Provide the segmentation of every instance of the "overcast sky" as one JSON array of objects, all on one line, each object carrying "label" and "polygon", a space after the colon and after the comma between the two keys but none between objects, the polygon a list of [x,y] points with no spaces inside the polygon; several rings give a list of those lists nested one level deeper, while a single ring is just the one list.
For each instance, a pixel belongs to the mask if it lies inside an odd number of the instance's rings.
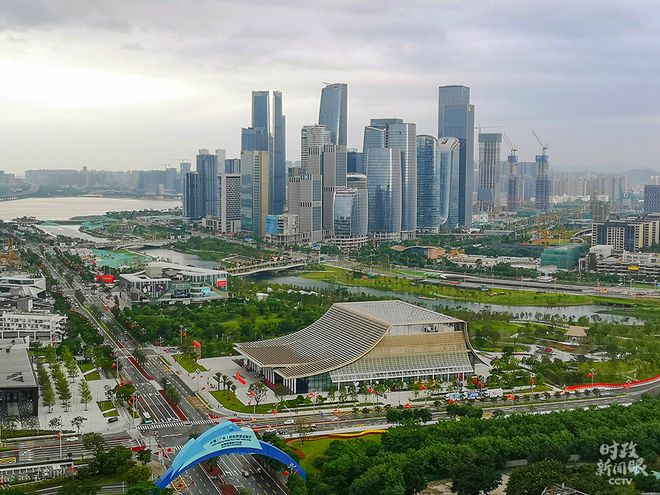
[{"label": "overcast sky", "polygon": [[558,0],[395,0],[278,0],[28,0],[1,0],[0,5],[0,169],[19,173],[30,168],[159,168],[182,159],[192,160],[198,148],[226,148],[228,158],[240,154],[240,128],[249,124],[251,90],[281,89],[287,122],[287,159],[299,159],[300,126],[317,122],[320,91],[324,81],[349,83],[349,147],[361,148],[362,129],[371,117],[397,116],[417,124],[418,133],[437,133],[437,86],[448,84],[470,85],[478,124],[493,132],[505,131],[520,150],[520,160],[531,160],[540,149],[530,132],[533,128],[550,145],[551,167],[566,169],[581,167],[604,171],[643,167],[660,170],[660,5],[658,1]]}]

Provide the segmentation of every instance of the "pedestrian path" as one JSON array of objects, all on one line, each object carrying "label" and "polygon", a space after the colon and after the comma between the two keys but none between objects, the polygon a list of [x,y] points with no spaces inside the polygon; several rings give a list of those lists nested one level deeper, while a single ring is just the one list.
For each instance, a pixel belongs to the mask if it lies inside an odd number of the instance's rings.
[{"label": "pedestrian path", "polygon": [[191,426],[200,425],[215,424],[215,421],[208,419],[203,420],[181,421],[172,421],[162,422],[147,424],[141,424],[135,427],[139,430],[147,430],[167,428],[171,428],[183,426]]}]

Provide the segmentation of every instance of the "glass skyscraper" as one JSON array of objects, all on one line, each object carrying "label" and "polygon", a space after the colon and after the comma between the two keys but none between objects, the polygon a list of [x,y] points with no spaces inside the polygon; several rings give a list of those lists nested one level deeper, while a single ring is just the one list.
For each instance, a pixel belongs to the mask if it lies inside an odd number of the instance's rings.
[{"label": "glass skyscraper", "polygon": [[199,174],[196,172],[187,172],[183,174],[183,217],[190,219],[198,219],[203,216],[202,197],[201,193],[200,178]]},{"label": "glass skyscraper", "polygon": [[[428,135],[419,135],[417,139],[417,161],[418,173],[417,196],[417,230],[423,232],[434,233],[455,228],[457,221],[457,209],[451,207],[453,200],[455,205],[458,200],[458,177],[460,144],[457,138],[442,138],[438,139]],[[452,209],[454,214],[450,220]]]},{"label": "glass skyscraper", "polygon": [[344,83],[331,83],[322,88],[318,124],[324,125],[331,134],[331,144],[347,146],[347,117],[348,107],[347,102],[348,94],[348,85]]},{"label": "glass skyscraper", "polygon": [[368,155],[369,150],[383,146],[398,150],[401,154],[401,191],[402,197],[401,228],[402,232],[415,232],[417,227],[417,165],[416,142],[416,125],[412,123],[404,123],[402,119],[394,118],[386,118],[382,119],[371,119],[370,126],[365,127],[364,142],[364,153]]},{"label": "glass skyscraper", "polygon": [[279,91],[273,91],[273,104],[274,126],[271,175],[270,180],[270,191],[269,195],[270,201],[269,210],[269,214],[280,214],[284,212],[286,200],[286,118],[282,113],[282,93]]},{"label": "glass skyscraper", "polygon": [[478,137],[479,145],[479,185],[477,195],[479,210],[492,213],[494,209],[499,206],[500,179],[500,150],[502,139],[502,133],[480,133]]},{"label": "glass skyscraper", "polygon": [[219,171],[218,166],[218,155],[209,153],[207,149],[200,149],[196,159],[196,170],[199,176],[202,210],[202,216],[217,216],[219,212],[217,179]]},{"label": "glass skyscraper", "polygon": [[549,167],[549,158],[544,149],[543,155],[536,155],[536,161],[538,169],[535,188],[535,205],[538,210],[542,212],[547,212],[550,205],[551,183],[548,173]]},{"label": "glass skyscraper", "polygon": [[470,88],[463,86],[440,86],[439,90],[438,111],[438,137],[454,137],[459,139],[460,145],[459,180],[459,191],[458,214],[460,225],[468,226],[472,223],[473,200],[474,136],[474,106],[470,104]]},{"label": "glass skyscraper", "polygon": [[378,237],[394,237],[399,236],[401,229],[401,153],[398,149],[390,148],[372,148],[367,151],[368,222],[368,231]]}]

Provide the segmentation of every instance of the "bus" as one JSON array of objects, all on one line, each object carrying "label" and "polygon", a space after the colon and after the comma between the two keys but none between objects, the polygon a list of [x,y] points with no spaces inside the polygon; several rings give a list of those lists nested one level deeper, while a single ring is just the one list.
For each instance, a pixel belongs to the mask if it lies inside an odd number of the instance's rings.
[{"label": "bus", "polygon": [[152,423],[152,419],[150,413],[145,411],[142,414],[143,420],[143,424],[148,424]]}]

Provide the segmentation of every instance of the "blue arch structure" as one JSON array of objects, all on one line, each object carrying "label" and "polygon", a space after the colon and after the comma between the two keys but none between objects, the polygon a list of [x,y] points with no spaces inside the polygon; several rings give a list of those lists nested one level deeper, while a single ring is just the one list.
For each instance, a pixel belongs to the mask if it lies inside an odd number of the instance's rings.
[{"label": "blue arch structure", "polygon": [[169,468],[155,484],[160,488],[165,488],[175,479],[188,469],[210,458],[221,455],[234,454],[258,454],[270,457],[288,466],[292,472],[299,474],[302,478],[306,479],[306,473],[291,457],[279,449],[268,443],[259,440],[251,428],[240,427],[232,422],[227,421],[208,430],[195,439],[189,440],[177,455]]}]

